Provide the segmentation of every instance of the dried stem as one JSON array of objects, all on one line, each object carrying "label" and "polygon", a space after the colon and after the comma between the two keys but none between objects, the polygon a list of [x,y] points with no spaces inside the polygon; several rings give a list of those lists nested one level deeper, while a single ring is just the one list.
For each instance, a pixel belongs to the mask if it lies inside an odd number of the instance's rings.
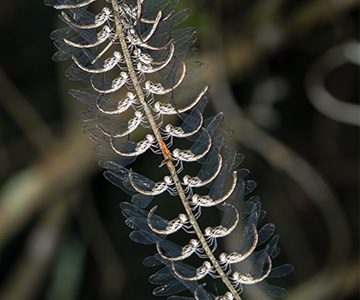
[{"label": "dried stem", "polygon": [[112,4],[115,16],[116,32],[120,42],[121,47],[132,83],[139,98],[148,120],[151,128],[156,138],[162,152],[168,168],[180,197],[183,205],[196,234],[197,235],[204,250],[222,280],[229,290],[235,297],[236,300],[241,300],[241,298],[220,266],[217,260],[213,254],[203,235],[199,225],[196,220],[196,219],[188,202],[175,168],[171,160],[171,156],[169,157],[170,152],[163,141],[160,133],[153,116],[145,100],[145,98],[135,71],[132,62],[128,48],[128,46],[125,41],[125,37],[120,20],[120,15],[116,0],[112,0]]}]

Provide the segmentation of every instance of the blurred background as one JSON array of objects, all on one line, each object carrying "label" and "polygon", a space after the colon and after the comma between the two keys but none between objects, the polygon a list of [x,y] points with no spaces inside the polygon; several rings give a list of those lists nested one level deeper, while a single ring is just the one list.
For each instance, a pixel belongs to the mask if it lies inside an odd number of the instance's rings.
[{"label": "blurred background", "polygon": [[[200,60],[210,65],[207,79],[212,85],[208,115],[222,110],[226,116],[222,127],[235,129],[234,141],[246,158],[242,165],[251,170],[250,178],[257,181],[256,195],[261,196],[263,207],[268,213],[266,221],[276,224],[282,250],[278,263],[292,263],[296,270],[279,284],[289,289],[287,300],[359,300],[359,17],[358,0],[268,0],[181,0],[178,8],[191,7],[192,13],[185,26],[196,26],[198,34],[197,47],[201,49]],[[154,287],[146,279],[155,271],[142,266],[142,259],[154,253],[154,247],[134,244],[128,237],[129,231],[117,204],[130,198],[104,179],[90,140],[81,131],[82,124],[75,115],[86,108],[67,93],[70,88],[81,88],[80,84],[66,80],[64,73],[70,62],[54,63],[51,59],[55,49],[49,37],[52,30],[62,26],[54,9],[44,6],[42,1],[7,1],[0,11],[1,44],[0,57],[0,300],[156,299],[151,292]],[[267,300],[268,296],[251,292],[244,295],[244,300]],[[146,168],[146,161],[142,160],[142,168]]]}]

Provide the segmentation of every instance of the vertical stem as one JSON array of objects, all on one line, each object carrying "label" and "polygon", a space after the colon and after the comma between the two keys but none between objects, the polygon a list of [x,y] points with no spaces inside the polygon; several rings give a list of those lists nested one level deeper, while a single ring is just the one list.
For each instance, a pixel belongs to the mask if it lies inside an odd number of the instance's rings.
[{"label": "vertical stem", "polygon": [[206,254],[224,283],[232,294],[233,294],[236,300],[242,300],[240,296],[235,289],[214,256],[204,236],[188,202],[187,197],[183,189],[175,168],[171,160],[171,153],[163,141],[159,130],[149,107],[147,103],[135,71],[132,62],[127,43],[126,43],[122,25],[120,21],[120,14],[118,5],[116,0],[112,0],[112,4],[115,17],[116,33],[119,39],[124,58],[127,66],[130,78],[146,115],[148,121],[163,154],[168,168],[189,219],[190,223],[193,227]]}]

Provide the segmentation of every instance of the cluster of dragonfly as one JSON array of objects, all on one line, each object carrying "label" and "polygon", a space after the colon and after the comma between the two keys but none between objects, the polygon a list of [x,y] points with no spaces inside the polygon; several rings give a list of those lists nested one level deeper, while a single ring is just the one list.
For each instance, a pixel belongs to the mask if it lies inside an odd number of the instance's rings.
[{"label": "cluster of dragonfly", "polygon": [[[232,204],[223,202],[221,209],[224,210],[224,215],[221,225],[213,227],[206,227],[203,234],[206,239],[209,246],[212,246],[212,251],[214,254],[217,247],[216,239],[229,235],[236,228],[240,221],[242,221],[242,233],[235,251],[230,253],[222,252],[218,255],[218,263],[226,273],[227,276],[231,274],[230,279],[235,287],[241,292],[244,285],[250,285],[260,283],[266,278],[281,277],[290,270],[288,265],[272,268],[272,259],[277,256],[279,249],[277,246],[278,239],[277,235],[273,236],[275,229],[274,224],[267,224],[258,231],[257,224],[261,219],[262,213],[259,200],[254,197],[254,202],[240,214],[240,203],[235,204],[235,200],[241,193],[240,188],[236,189],[230,199]],[[180,248],[171,243],[166,240],[160,240],[156,241],[156,245],[158,253],[164,260],[170,261],[172,270],[177,277],[186,281],[195,281],[203,279],[207,274],[214,278],[219,278],[219,277],[211,261],[205,260],[202,265],[196,268],[184,264],[181,262],[194,254],[203,259],[208,258],[199,240],[193,238],[184,246]],[[168,235],[173,233],[182,228],[187,232],[191,229],[188,218],[185,214],[181,214],[175,219],[168,221],[153,217],[155,211],[157,207],[155,206],[150,211],[147,217],[147,223],[151,230],[161,235]],[[243,274],[238,271],[232,272],[232,265],[241,262],[250,257],[254,262],[251,269],[248,273]],[[279,297],[284,291],[280,288],[263,284],[265,289],[271,290],[272,294],[276,293]],[[217,296],[215,300],[220,300],[233,299],[235,296],[228,292],[223,296]],[[268,243],[264,249],[259,251],[254,252],[257,247],[265,244],[267,241]],[[161,225],[164,229],[159,229]],[[211,206],[207,203],[206,207]]]},{"label": "cluster of dragonfly", "polygon": [[[73,48],[81,50],[88,56],[87,49],[93,49],[108,41],[108,45],[93,58],[89,65],[84,65],[79,58],[72,54],[72,59],[78,68],[90,75],[90,83],[93,90],[102,95],[97,98],[94,104],[96,108],[104,117],[104,124],[106,124],[106,119],[116,118],[131,108],[134,110],[134,116],[123,125],[118,125],[116,131],[105,129],[106,125],[97,124],[97,129],[110,140],[110,144],[114,152],[122,156],[135,157],[144,153],[149,149],[155,150],[160,147],[154,136],[150,134],[146,135],[144,139],[139,142],[123,145],[124,139],[116,140],[132,134],[139,126],[148,127],[148,120],[143,111],[143,107],[136,94],[129,76],[123,55],[118,51],[114,51],[111,57],[104,59],[100,66],[98,62],[117,41],[117,36],[114,30],[114,22],[113,13],[108,7],[104,7],[101,12],[92,18],[86,16],[87,23],[83,24],[76,22],[65,12],[61,10],[61,17],[73,30],[81,35],[81,43],[67,38],[62,39],[65,44]],[[170,40],[160,47],[152,46],[146,43],[153,37],[160,22],[169,19],[173,10],[164,17],[160,10],[154,20],[138,19],[141,14],[141,0],[137,6],[132,8],[124,3],[119,2],[119,9],[123,17],[121,21],[124,26],[129,49],[133,53],[132,58],[135,63],[135,69],[141,74],[140,78],[144,81],[145,75],[161,71],[172,62],[172,77],[177,77],[175,82],[168,80],[163,83],[154,83],[148,80],[143,84],[142,89],[147,98],[147,104],[151,105],[154,100],[154,95],[165,95],[175,90],[184,80],[186,73],[186,66],[184,62],[178,63],[175,55],[175,41]],[[202,128],[203,119],[201,112],[196,111],[184,117],[183,125],[178,127],[168,124],[161,130],[163,139],[172,142],[174,137],[181,138],[192,136]],[[188,112],[202,100],[208,89],[205,84],[197,93],[196,97],[192,99],[182,107],[176,107],[170,103],[163,103],[159,101],[150,106],[155,115],[155,119],[161,118],[165,115],[176,115]],[[172,158],[180,163],[180,167],[184,161],[196,161],[201,157],[205,156],[210,147],[210,141],[203,146],[198,144],[189,150],[175,149],[172,153]],[[80,4],[68,4],[54,5],[58,9],[68,10],[74,15],[79,12],[75,10],[94,1],[85,1]],[[113,94],[121,88],[125,86],[130,90],[124,99],[115,101],[112,97],[104,98],[105,94]],[[149,33],[145,36],[139,35],[135,29],[136,22],[143,22],[150,25]],[[87,29],[97,29],[103,26],[96,35],[97,39],[90,43],[82,41],[91,38],[82,32]],[[109,81],[105,78],[106,74],[116,68],[120,70],[119,75],[114,79]],[[165,58],[161,61],[153,58],[163,58],[166,51]],[[157,123],[158,127],[162,126],[162,122]],[[152,55],[145,52],[150,50]],[[180,74],[176,68],[180,68]]]},{"label": "cluster of dragonfly", "polygon": [[[173,27],[182,22],[188,15],[187,11],[174,12],[176,0],[158,1],[137,0],[132,2],[111,0],[96,16],[85,9],[96,0],[83,0],[77,3],[66,0],[45,0],[61,12],[60,18],[70,27],[55,32],[53,36],[60,51],[54,57],[59,60],[70,58],[75,62],[70,68],[69,77],[84,81],[90,86],[87,90],[75,92],[77,99],[91,105],[84,118],[88,121],[94,121],[93,135],[102,138],[114,154],[130,161],[150,150],[156,154],[164,154],[164,165],[170,159],[179,175],[185,163],[197,162],[202,165],[196,176],[184,175],[180,181],[188,202],[197,220],[200,216],[203,208],[216,207],[225,212],[221,225],[205,228],[202,235],[214,254],[217,248],[217,239],[227,236],[241,223],[244,230],[236,251],[218,255],[218,262],[236,289],[241,290],[244,284],[258,284],[268,277],[278,277],[288,272],[288,265],[272,268],[272,260],[278,252],[276,235],[269,241],[274,232],[274,225],[268,224],[258,231],[257,226],[262,212],[257,202],[245,214],[235,201],[231,201],[239,187],[239,174],[234,169],[237,157],[235,150],[226,155],[222,154],[227,135],[217,130],[222,118],[222,113],[204,121],[202,112],[206,104],[208,87],[205,83],[192,85],[191,72],[184,60],[188,47],[193,43],[193,30],[172,31]],[[146,207],[154,196],[167,192],[173,195],[179,194],[172,176],[165,176],[162,181],[156,182],[113,161],[108,161],[103,165],[109,170],[104,174],[110,181],[132,195],[140,195],[141,207]],[[207,260],[197,269],[177,264],[195,254],[203,259],[207,257],[200,240],[192,238],[189,243],[180,248],[167,245],[164,239],[155,241],[159,257],[171,263],[171,270],[180,280],[193,281],[201,280],[207,275],[214,277],[218,276],[213,264]],[[145,224],[150,230],[160,236],[167,236],[182,230],[193,233],[188,214],[181,213],[174,219],[167,221],[155,215],[156,205],[147,214]],[[155,129],[149,123],[149,110],[160,136],[150,132],[142,140],[135,142],[128,138],[140,127]],[[249,257],[254,259],[254,267],[247,273],[232,272],[232,265],[243,261]],[[171,149],[174,139],[186,138],[194,142],[189,149]],[[177,115],[183,123],[179,126],[169,124],[163,125],[164,116]],[[120,46],[120,27],[131,61],[131,68]],[[232,300],[236,296],[229,292],[222,296],[217,296],[216,300]],[[193,191],[202,187],[210,187],[209,192],[204,196]],[[193,295],[201,300],[201,286]],[[130,72],[132,68],[136,73],[136,84]],[[157,77],[162,78],[160,83],[149,80]],[[257,247],[267,243],[263,250],[255,251]],[[156,100],[170,97],[168,103]],[[107,79],[114,72],[118,74],[114,79]],[[273,294],[281,295],[282,289],[277,289]],[[130,111],[131,118],[126,118]]]},{"label": "cluster of dragonfly", "polygon": [[[272,260],[278,256],[281,250],[277,247],[279,236],[274,234],[276,227],[272,224],[267,224],[258,229],[258,225],[264,217],[264,213],[261,209],[261,205],[258,197],[252,197],[243,205],[232,201],[241,196],[243,185],[238,185],[230,199],[229,203],[224,203],[221,209],[225,211],[221,225],[214,227],[209,227],[204,230],[204,235],[209,245],[216,242],[217,238],[225,236],[230,233],[241,220],[242,222],[241,234],[238,243],[233,252],[228,253],[220,251],[217,257],[217,261],[230,280],[237,292],[241,293],[244,285],[252,285],[256,284],[270,295],[276,297],[286,296],[286,289],[268,284],[262,281],[266,278],[280,278],[292,272],[292,266],[287,264],[276,267],[272,266]],[[215,279],[219,277],[213,265],[209,260],[199,239],[193,237],[182,247],[162,237],[176,233],[180,228],[190,233],[192,229],[185,214],[181,214],[176,218],[169,221],[155,214],[156,206],[151,209],[149,213],[130,203],[122,203],[123,212],[127,219],[128,226],[137,230],[131,237],[136,242],[156,245],[159,259],[155,254],[155,258],[167,266],[150,277],[150,282],[163,285],[153,293],[164,296],[169,289],[174,294],[182,291],[183,287],[173,283],[173,273],[181,283],[190,282],[194,284],[208,275]],[[200,300],[229,300],[236,299],[236,295],[229,291],[221,296],[214,296],[205,291],[202,284],[196,284],[193,289],[195,299]],[[248,272],[232,271],[233,265],[240,263],[247,259],[252,261],[251,267]],[[196,268],[183,262],[194,254],[204,261],[200,266]],[[150,226],[149,234],[147,234],[145,243],[143,232]],[[149,266],[156,265],[151,256],[148,261]],[[212,250],[215,255],[216,246],[214,244]],[[112,168],[117,168],[114,164]]]}]

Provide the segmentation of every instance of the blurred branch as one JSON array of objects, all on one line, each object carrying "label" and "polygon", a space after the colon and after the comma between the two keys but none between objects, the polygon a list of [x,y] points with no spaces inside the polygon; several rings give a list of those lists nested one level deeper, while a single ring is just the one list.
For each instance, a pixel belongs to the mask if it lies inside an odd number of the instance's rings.
[{"label": "blurred branch", "polygon": [[70,216],[71,203],[77,195],[73,195],[69,198],[62,197],[44,213],[39,221],[28,237],[25,245],[24,252],[8,276],[0,295],[0,299],[5,300],[25,300],[36,299],[44,281],[50,264],[55,253],[57,245],[64,227],[65,227]]},{"label": "blurred branch", "polygon": [[0,89],[2,97],[1,103],[9,114],[23,131],[29,140],[39,152],[42,156],[46,156],[49,150],[49,148],[59,143],[58,142],[47,125],[33,108],[29,102],[10,80],[2,68],[0,66]]},{"label": "blurred branch", "polygon": [[286,300],[319,300],[340,299],[344,299],[348,296],[357,292],[359,280],[359,261],[356,259],[341,266],[326,268],[306,282],[297,286],[295,290],[291,290]]},{"label": "blurred branch", "polygon": [[295,11],[293,15],[289,16],[289,20],[288,24],[283,28],[287,28],[288,32],[287,36],[291,36],[293,34],[299,34],[307,32],[317,25],[324,22],[333,21],[346,11],[357,6],[360,3],[356,0],[314,0],[316,1],[299,2],[303,4]]},{"label": "blurred branch", "polygon": [[[296,4],[299,6],[291,15],[287,15],[287,19],[281,16],[283,0],[278,1],[258,1],[254,4],[249,16],[247,22],[244,26],[245,30],[231,34],[231,38],[226,40],[227,45],[224,51],[227,58],[227,73],[231,76],[235,74],[238,76],[246,71],[251,69],[262,57],[267,56],[280,47],[288,40],[293,39],[310,31],[319,24],[337,19],[348,10],[357,6],[358,0],[321,0],[307,1],[302,4]],[[272,6],[269,8],[270,2]]]},{"label": "blurred branch", "polygon": [[64,148],[58,148],[51,153],[41,162],[20,172],[8,180],[0,192],[0,248],[5,244],[8,239],[24,226],[31,216],[49,202],[49,200],[53,201],[61,194],[78,186],[86,178],[91,175],[91,171],[97,167],[95,162],[97,158],[95,152],[91,149],[89,140],[83,136],[79,135],[78,130],[72,133],[69,131],[67,136],[62,142]]},{"label": "blurred branch", "polygon": [[[52,203],[58,201],[58,196],[77,187],[87,177],[91,175],[91,170],[95,169],[97,156],[93,150],[87,136],[81,135],[80,130],[73,130],[73,114],[66,125],[67,130],[64,139],[56,141],[46,124],[23,96],[10,81],[0,68],[0,88],[3,92],[3,104],[11,116],[23,130],[30,141],[43,157],[43,161],[19,172],[10,179],[0,192],[0,247],[6,244],[7,240],[17,233],[35,213]],[[78,212],[78,219],[84,235],[88,239],[95,258],[101,271],[103,281],[102,294],[111,293],[117,296],[121,294],[123,278],[122,271],[122,265],[99,217],[95,210],[93,203],[91,202]],[[31,280],[27,278],[28,274],[27,268],[34,265],[26,261],[20,263],[20,274],[15,273],[8,289],[4,293],[4,299],[29,299],[43,279],[45,268],[40,268]],[[14,286],[19,286],[19,280],[30,283],[34,290],[30,292],[30,287],[24,289],[24,292],[16,292]],[[69,97],[67,93],[62,98]],[[43,214],[48,215],[47,209]],[[49,151],[50,146],[54,149]]]},{"label": "blurred branch", "polygon": [[83,240],[76,234],[69,232],[62,240],[61,244],[58,249],[56,258],[53,263],[52,271],[50,275],[51,279],[46,290],[45,300],[75,300],[82,288],[82,283],[86,275],[87,249]]},{"label": "blurred branch", "polygon": [[360,126],[360,106],[357,104],[343,102],[338,100],[327,91],[325,85],[325,80],[327,73],[349,62],[359,65],[359,59],[360,47],[358,42],[354,41],[350,41],[334,47],[330,49],[322,56],[315,63],[309,73],[306,80],[306,86],[309,99],[313,106],[319,111],[325,115],[339,122],[343,122],[351,125]]},{"label": "blurred branch", "polygon": [[99,268],[101,275],[101,289],[100,291],[101,295],[100,299],[115,299],[120,298],[124,282],[124,271],[122,263],[117,254],[114,246],[111,240],[95,206],[93,197],[89,196],[87,200],[81,205],[81,209],[78,210],[76,215],[83,235],[88,243],[94,258]]}]

